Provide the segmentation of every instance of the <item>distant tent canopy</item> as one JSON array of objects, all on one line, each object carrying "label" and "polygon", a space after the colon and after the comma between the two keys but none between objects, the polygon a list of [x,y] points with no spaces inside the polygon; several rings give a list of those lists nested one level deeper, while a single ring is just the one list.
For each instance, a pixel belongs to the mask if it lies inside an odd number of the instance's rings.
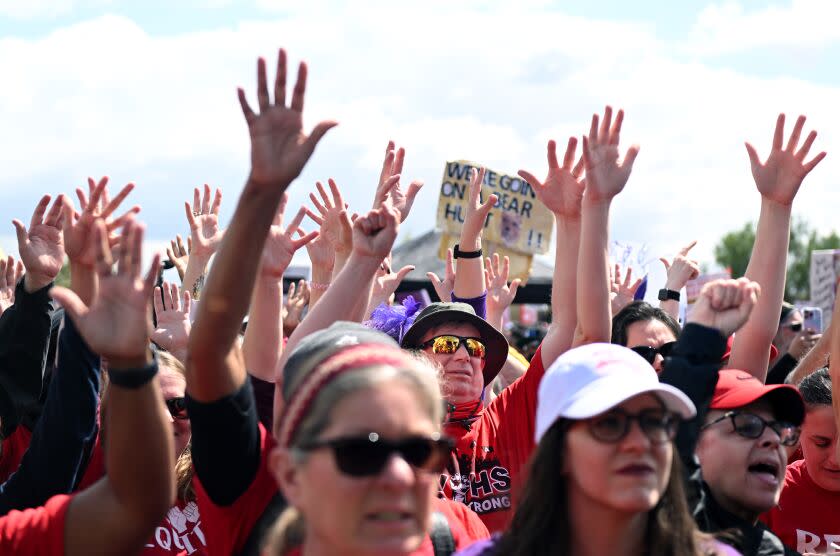
[{"label": "distant tent canopy", "polygon": [[[443,279],[445,272],[445,262],[438,258],[438,252],[442,233],[432,230],[414,239],[408,240],[401,244],[392,251],[392,269],[398,269],[410,264],[416,267],[402,282],[397,292],[407,292],[426,289],[433,301],[439,300],[431,283],[426,276],[426,272],[433,272]],[[553,267],[542,262],[535,257],[533,261],[531,275],[526,285],[519,287],[514,303],[543,304],[550,304],[551,283],[553,276]]]}]

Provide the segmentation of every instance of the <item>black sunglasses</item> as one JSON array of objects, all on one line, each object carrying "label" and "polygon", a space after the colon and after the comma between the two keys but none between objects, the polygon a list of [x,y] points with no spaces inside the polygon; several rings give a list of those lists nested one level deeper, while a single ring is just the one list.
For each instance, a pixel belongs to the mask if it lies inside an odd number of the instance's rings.
[{"label": "black sunglasses", "polygon": [[661,354],[663,358],[668,356],[671,352],[676,344],[676,341],[665,343],[657,348],[649,346],[636,346],[629,348],[641,356],[652,365],[653,365],[657,354]]},{"label": "black sunglasses", "polygon": [[800,434],[800,428],[792,423],[781,421],[768,421],[753,413],[737,411],[729,411],[717,419],[702,426],[700,430],[704,430],[717,423],[730,418],[734,431],[739,435],[745,438],[752,439],[760,438],[763,434],[766,427],[770,427],[778,436],[780,440],[780,444],[786,446],[793,446],[798,442]]},{"label": "black sunglasses", "polygon": [[620,409],[615,409],[603,415],[588,420],[587,422],[590,433],[596,440],[607,443],[616,443],[622,440],[629,432],[632,421],[637,421],[642,431],[652,443],[661,444],[674,439],[681,422],[681,417],[676,413],[655,409],[644,410],[636,415],[632,415]]},{"label": "black sunglasses", "polygon": [[368,477],[377,475],[384,469],[391,455],[396,452],[408,463],[418,469],[429,472],[439,472],[443,470],[450,452],[454,445],[450,439],[435,435],[430,437],[414,436],[395,441],[382,439],[377,433],[373,432],[365,436],[349,437],[315,441],[298,446],[300,450],[309,451],[324,448],[331,448],[338,468],[344,474],[355,477]]},{"label": "black sunglasses", "polygon": [[802,330],[803,326],[803,322],[796,322],[798,323],[794,323],[786,325],[784,325],[788,328],[793,332],[799,332]]},{"label": "black sunglasses", "polygon": [[423,343],[421,347],[424,348],[432,347],[432,352],[436,354],[443,354],[450,355],[455,353],[459,348],[463,344],[471,357],[485,358],[487,350],[485,343],[479,338],[467,337],[462,337],[449,334],[437,336]]},{"label": "black sunglasses", "polygon": [[165,400],[166,407],[173,419],[181,420],[185,420],[189,419],[186,408],[185,397],[169,398]]}]

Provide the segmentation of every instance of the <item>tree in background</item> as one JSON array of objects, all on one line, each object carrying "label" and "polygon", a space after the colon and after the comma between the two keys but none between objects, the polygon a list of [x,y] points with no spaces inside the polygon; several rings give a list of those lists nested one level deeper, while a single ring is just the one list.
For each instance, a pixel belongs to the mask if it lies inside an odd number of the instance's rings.
[{"label": "tree in background", "polygon": [[[820,249],[840,249],[840,236],[834,231],[826,235],[821,235],[798,216],[792,223],[788,255],[788,266],[785,290],[785,299],[789,301],[810,300],[809,279],[811,252]],[[726,234],[715,247],[714,254],[717,263],[730,269],[734,279],[743,276],[747,266],[755,239],[755,228],[753,223],[747,223],[740,229]]]}]

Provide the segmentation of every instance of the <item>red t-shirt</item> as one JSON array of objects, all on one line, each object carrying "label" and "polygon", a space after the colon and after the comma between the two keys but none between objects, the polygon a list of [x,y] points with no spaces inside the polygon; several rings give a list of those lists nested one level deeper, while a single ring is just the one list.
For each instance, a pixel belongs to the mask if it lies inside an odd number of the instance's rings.
[{"label": "red t-shirt", "polygon": [[192,480],[195,491],[203,525],[202,530],[206,537],[207,555],[229,556],[238,552],[243,548],[253,529],[271,501],[278,491],[278,487],[268,468],[268,457],[276,442],[260,422],[259,426],[261,445],[260,463],[254,479],[245,492],[231,506],[218,506],[211,501],[196,475]]},{"label": "red t-shirt", "polygon": [[32,432],[24,426],[18,425],[9,437],[2,440],[2,452],[0,455],[0,483],[5,482],[18,468],[23,456],[28,449],[31,440]]},{"label": "red t-shirt", "polygon": [[66,513],[72,498],[66,495],[58,495],[49,499],[44,506],[23,511],[13,510],[0,519],[0,554],[20,556],[43,556],[64,554],[64,533]]},{"label": "red t-shirt", "polygon": [[785,479],[779,502],[777,506],[760,517],[785,544],[801,553],[817,553],[832,552],[830,544],[834,543],[840,546],[840,492],[827,491],[815,484],[808,473],[804,459],[787,466]]},{"label": "red t-shirt", "polygon": [[151,540],[147,542],[141,554],[145,556],[187,556],[191,555],[204,556],[209,554],[207,547],[198,506],[195,501],[186,503],[179,499],[163,519],[161,525],[157,527]]},{"label": "red t-shirt", "polygon": [[512,501],[511,496],[514,486],[518,486],[520,472],[530,457],[535,447],[534,436],[538,386],[545,372],[540,347],[532,359],[528,371],[499,395],[490,405],[483,409],[478,420],[472,423],[469,430],[457,423],[445,425],[444,431],[456,441],[455,455],[447,471],[441,478],[441,495],[446,498],[464,503],[480,517],[491,533],[503,531],[512,515]]}]

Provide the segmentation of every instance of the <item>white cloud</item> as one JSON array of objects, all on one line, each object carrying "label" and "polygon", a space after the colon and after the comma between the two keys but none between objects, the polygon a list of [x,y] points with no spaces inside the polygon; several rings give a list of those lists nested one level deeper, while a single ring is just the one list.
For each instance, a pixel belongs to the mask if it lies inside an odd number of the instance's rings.
[{"label": "white cloud", "polygon": [[[525,167],[541,175],[545,170],[545,140],[586,132],[591,114],[610,101],[628,111],[622,143],[638,142],[642,149],[628,187],[614,204],[612,233],[615,238],[649,243],[652,257],[672,253],[689,239],[700,239],[696,253],[709,262],[716,239],[758,215],[758,202],[742,141],[752,139],[766,155],[777,111],[806,112],[821,134],[815,147],[840,153],[840,115],[833,109],[840,89],[798,79],[762,79],[696,62],[683,62],[673,52],[680,46],[662,41],[644,24],[594,21],[532,6],[526,11],[502,2],[481,10],[439,2],[420,4],[394,2],[330,7],[315,3],[301,11],[280,5],[286,11],[275,20],[234,22],[227,28],[155,37],[124,17],[104,16],[65,28],[37,40],[0,39],[0,69],[8,85],[0,90],[0,160],[1,222],[28,215],[42,191],[70,191],[89,174],[111,174],[115,182],[138,181],[134,199],[142,203],[151,238],[160,240],[185,231],[182,203],[194,185],[208,182],[225,187],[223,217],[229,217],[247,170],[247,134],[235,97],[235,87],[242,84],[253,101],[255,57],[266,54],[272,67],[277,45],[286,46],[293,61],[305,56],[311,66],[304,125],[329,117],[342,123],[327,136],[292,192],[292,204],[304,202],[312,181],[334,176],[357,211],[368,207],[385,143],[392,138],[408,149],[405,175],[424,179],[427,184],[406,227],[417,236],[434,222],[436,187],[446,159],[469,158],[508,173]],[[839,200],[830,177],[835,163],[830,156],[808,179],[795,208],[823,230],[835,225],[831,208]],[[697,28],[714,29],[708,10]]]},{"label": "white cloud", "polygon": [[840,4],[832,0],[793,0],[784,6],[772,5],[748,12],[740,2],[733,1],[709,5],[701,11],[689,36],[688,51],[701,54],[723,54],[770,46],[776,46],[800,49],[820,47],[830,43],[836,43],[840,37],[840,30],[836,24],[840,14]]},{"label": "white cloud", "polygon": [[0,0],[0,16],[9,17],[14,19],[27,20],[38,18],[55,18],[70,13],[75,9],[81,6],[92,6],[96,7],[110,4],[111,0],[18,0]]}]

